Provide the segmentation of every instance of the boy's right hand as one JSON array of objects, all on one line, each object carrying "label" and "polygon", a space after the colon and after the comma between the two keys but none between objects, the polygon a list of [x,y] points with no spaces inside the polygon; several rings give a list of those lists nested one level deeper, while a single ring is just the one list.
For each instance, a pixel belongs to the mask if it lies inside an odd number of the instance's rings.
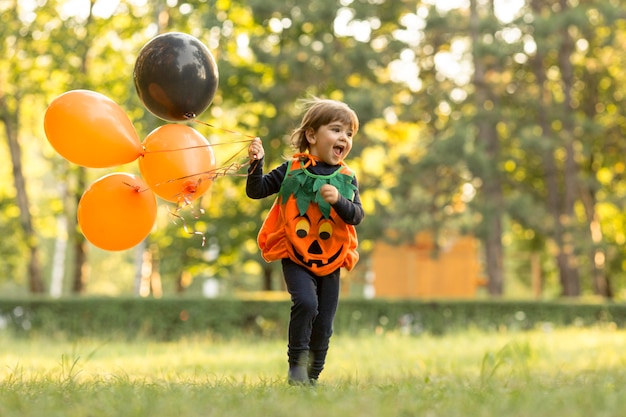
[{"label": "boy's right hand", "polygon": [[249,158],[252,160],[259,160],[263,158],[264,156],[264,149],[260,138],[259,137],[255,138],[254,138],[249,146],[248,151]]}]

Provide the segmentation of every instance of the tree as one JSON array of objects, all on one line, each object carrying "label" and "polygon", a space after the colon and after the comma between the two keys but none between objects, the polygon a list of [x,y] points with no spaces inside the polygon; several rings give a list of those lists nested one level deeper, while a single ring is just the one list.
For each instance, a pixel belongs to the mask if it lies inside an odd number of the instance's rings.
[{"label": "tree", "polygon": [[31,93],[36,87],[36,80],[19,76],[34,66],[34,59],[23,59],[22,54],[31,57],[36,55],[36,43],[33,39],[33,28],[30,23],[21,21],[18,15],[18,1],[8,5],[7,9],[3,12],[9,16],[8,23],[3,25],[0,31],[3,41],[0,45],[0,52],[3,57],[0,79],[0,119],[4,127],[4,131],[10,152],[16,199],[20,214],[19,218],[28,253],[28,282],[29,290],[34,293],[42,293],[44,289],[40,256],[40,246],[31,211],[31,203],[27,192],[26,181],[23,168],[22,151],[20,141],[20,118],[24,97]]},{"label": "tree", "polygon": [[496,48],[485,47],[482,41],[488,35],[492,39],[495,18],[491,1],[484,5],[484,13],[480,13],[476,0],[470,0],[470,35],[473,48],[473,61],[474,65],[473,80],[476,130],[476,140],[484,159],[476,173],[483,184],[479,192],[481,219],[482,226],[478,230],[484,244],[485,256],[485,264],[488,280],[488,289],[490,294],[495,296],[503,294],[504,276],[503,264],[504,256],[502,243],[504,207],[504,200],[499,167],[501,159],[500,138],[496,127],[499,117],[501,102],[497,94],[498,86],[491,85],[502,71],[500,67],[501,57],[494,53]]},{"label": "tree", "polygon": [[[188,122],[211,140],[221,164],[244,163],[248,136],[260,136],[265,142],[267,168],[278,165],[290,151],[286,139],[300,117],[298,99],[316,95],[344,100],[356,110],[362,122],[349,162],[357,170],[368,220],[358,228],[364,256],[378,238],[412,242],[419,231],[432,231],[437,243],[450,233],[470,233],[482,238],[490,294],[503,294],[512,278],[527,283],[531,263],[536,286],[571,296],[592,291],[607,298],[619,293],[624,276],[626,229],[624,171],[624,59],[618,48],[624,42],[622,13],[618,4],[585,2],[575,7],[562,0],[543,2],[529,0],[505,19],[499,2],[473,2],[454,7],[444,2],[366,1],[323,0],[315,3],[231,0],[172,2],[85,2],[79,7],[65,8],[65,0],[42,3],[5,2],[2,10],[8,18],[1,47],[0,106],[5,135],[14,155],[15,179],[15,203],[5,198],[0,205],[3,229],[16,226],[35,237],[40,253],[54,235],[54,215],[67,215],[72,236],[73,288],[78,293],[85,292],[89,266],[102,271],[100,259],[149,259],[143,255],[105,254],[91,250],[74,221],[77,202],[86,186],[103,172],[74,166],[53,154],[38,156],[54,175],[40,179],[13,149],[41,149],[41,122],[33,122],[53,97],[73,88],[92,89],[109,96],[127,110],[141,137],[163,123],[142,106],[133,87],[132,68],[139,49],[152,37],[164,31],[187,32],[203,41],[217,58],[221,84],[210,108],[197,118],[210,124]],[[246,166],[234,166],[228,174],[215,179],[212,191],[189,207],[162,206],[157,229],[135,253],[148,249],[165,282],[182,291],[192,276],[220,276],[231,288],[275,288],[276,267],[260,260],[254,238],[272,199],[256,202],[245,198],[243,184]],[[45,184],[39,192],[27,194],[29,180]],[[0,246],[4,260],[21,248]],[[55,180],[67,185],[66,197],[61,197]],[[19,203],[21,215],[11,217]]]}]

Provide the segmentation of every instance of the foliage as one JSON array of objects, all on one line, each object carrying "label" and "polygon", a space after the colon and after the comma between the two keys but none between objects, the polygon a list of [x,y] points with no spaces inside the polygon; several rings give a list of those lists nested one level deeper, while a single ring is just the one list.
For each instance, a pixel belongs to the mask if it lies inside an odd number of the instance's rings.
[{"label": "foliage", "polygon": [[[244,162],[247,136],[261,136],[266,150],[266,170],[277,166],[291,151],[286,140],[299,118],[298,99],[318,95],[347,101],[362,120],[348,164],[356,171],[367,216],[359,231],[363,263],[377,239],[412,242],[417,232],[429,230],[438,238],[449,233],[468,233],[486,239],[489,221],[502,214],[504,229],[497,237],[507,249],[502,256],[507,282],[528,282],[529,258],[541,257],[540,270],[548,294],[558,294],[569,281],[580,280],[580,292],[619,298],[624,284],[626,221],[621,209],[626,198],[623,161],[624,109],[623,65],[624,21],[619,3],[590,1],[572,8],[564,2],[521,1],[519,9],[500,7],[500,2],[468,2],[473,7],[436,2],[322,0],[312,3],[229,0],[170,2],[77,2],[77,8],[62,0],[42,2],[3,1],[0,52],[0,90],[5,98],[4,108],[19,116],[19,142],[24,149],[25,175],[45,271],[51,271],[53,241],[63,234],[54,227],[59,214],[70,219],[65,279],[89,281],[88,269],[97,289],[122,280],[128,283],[106,293],[129,293],[140,256],[103,256],[91,247],[87,265],[72,265],[82,241],[75,224],[75,204],[86,186],[105,172],[72,167],[47,146],[41,120],[47,103],[62,92],[77,88],[93,89],[114,99],[127,111],[141,138],[163,123],[142,107],[132,84],[132,68],[140,47],[159,32],[182,31],[197,37],[211,49],[219,66],[220,84],[214,102],[200,119],[218,127],[192,124],[211,141],[221,163]],[[217,277],[227,289],[260,289],[260,277],[280,280],[277,266],[263,263],[253,241],[272,200],[250,201],[245,197],[242,177],[230,175],[217,179],[205,199],[183,209],[162,204],[157,230],[137,250],[156,247],[163,280],[179,291],[188,284],[183,277]],[[15,250],[24,258],[24,245],[0,245],[0,254],[16,268],[1,274],[0,281],[25,282],[26,262],[18,266]],[[17,202],[4,187],[0,223],[13,230]],[[487,147],[481,126],[488,126],[497,150]],[[494,187],[503,199],[496,205],[488,191]],[[566,280],[561,276],[566,268],[576,273]],[[138,171],[133,163],[116,170]],[[120,272],[113,278],[99,272],[116,270]],[[481,79],[475,76],[476,63],[484,72]],[[9,166],[9,156],[0,152],[0,158]],[[8,171],[0,173],[9,185]],[[245,165],[236,174],[245,176]]]},{"label": "foliage", "polygon": [[[126,340],[151,339],[164,341],[176,340],[194,335],[227,338],[243,335],[254,335],[266,337],[284,336],[287,330],[290,303],[286,300],[276,301],[225,299],[173,298],[154,299],[81,297],[61,300],[27,299],[1,300],[0,315],[5,331],[24,337],[51,335],[64,339],[92,337]],[[451,301],[444,302],[368,300],[345,299],[341,303],[334,325],[335,333],[355,335],[377,331],[399,331],[410,334],[440,334],[454,333],[469,328],[485,330],[509,329],[514,330],[528,330],[543,326],[583,326],[606,325],[626,328],[626,306],[580,303],[539,302]]]},{"label": "foliage", "polygon": [[5,237],[0,242],[0,251],[3,255],[3,261],[0,267],[0,276],[18,276],[22,275],[20,270],[21,264],[21,259],[23,251],[23,239],[21,230],[16,215],[15,206],[9,203],[9,199],[0,198],[0,212],[4,220],[0,224],[0,235]]}]

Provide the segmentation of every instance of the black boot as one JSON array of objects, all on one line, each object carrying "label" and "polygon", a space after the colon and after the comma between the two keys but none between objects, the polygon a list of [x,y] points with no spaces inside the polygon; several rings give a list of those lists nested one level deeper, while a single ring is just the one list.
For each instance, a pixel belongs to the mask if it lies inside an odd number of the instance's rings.
[{"label": "black boot", "polygon": [[320,374],[324,368],[327,353],[327,349],[319,351],[312,350],[309,355],[308,370],[308,376],[313,386],[318,380]]},{"label": "black boot", "polygon": [[288,383],[291,385],[310,385],[307,367],[308,361],[309,351],[304,352],[300,352],[297,354],[291,354],[290,352],[289,360]]},{"label": "black boot", "polygon": [[309,385],[309,380],[306,367],[304,366],[294,366],[289,368],[288,375],[288,381],[289,385]]}]

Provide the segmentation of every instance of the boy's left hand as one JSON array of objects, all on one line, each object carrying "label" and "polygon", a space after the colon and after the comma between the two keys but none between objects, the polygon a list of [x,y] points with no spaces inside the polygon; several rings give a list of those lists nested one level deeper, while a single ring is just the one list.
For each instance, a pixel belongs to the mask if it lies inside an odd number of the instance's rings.
[{"label": "boy's left hand", "polygon": [[339,197],[339,193],[336,187],[333,186],[329,184],[324,184],[320,189],[320,194],[323,199],[330,204],[334,204],[338,201]]},{"label": "boy's left hand", "polygon": [[264,156],[264,150],[263,145],[261,139],[257,137],[252,140],[248,148],[248,153],[250,161],[251,160],[259,160],[263,158]]}]

